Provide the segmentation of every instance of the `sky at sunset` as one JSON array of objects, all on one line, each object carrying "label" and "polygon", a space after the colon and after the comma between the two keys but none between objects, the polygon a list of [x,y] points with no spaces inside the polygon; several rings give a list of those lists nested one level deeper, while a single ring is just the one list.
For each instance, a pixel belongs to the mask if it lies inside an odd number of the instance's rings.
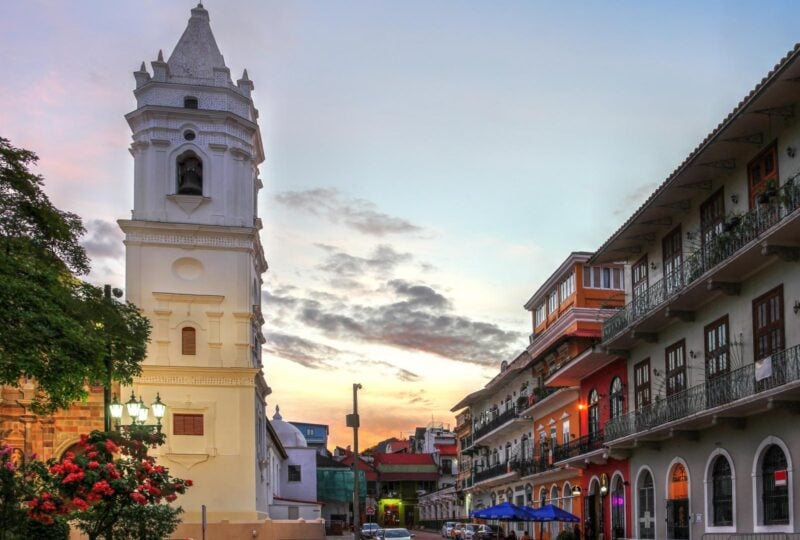
[{"label": "sky at sunset", "polygon": [[[350,444],[343,418],[351,407],[352,383],[361,382],[362,447],[391,436],[403,437],[428,422],[455,423],[450,408],[465,394],[477,389],[526,347],[531,318],[522,305],[571,251],[596,249],[800,38],[797,5],[791,2],[556,2],[206,0],[215,37],[235,81],[246,67],[253,82],[266,155],[259,209],[264,225],[262,236],[269,267],[263,292],[267,342],[264,354],[270,412],[279,404],[284,419],[330,424],[332,446]],[[88,230],[84,243],[94,263],[90,281],[124,286],[124,245],[115,220],[131,216],[133,179],[129,129],[123,116],[135,106],[133,70],[156,59],[159,48],[168,56],[186,26],[192,1],[3,0],[0,6],[0,136],[38,153],[47,192],[56,205],[82,215]]]}]

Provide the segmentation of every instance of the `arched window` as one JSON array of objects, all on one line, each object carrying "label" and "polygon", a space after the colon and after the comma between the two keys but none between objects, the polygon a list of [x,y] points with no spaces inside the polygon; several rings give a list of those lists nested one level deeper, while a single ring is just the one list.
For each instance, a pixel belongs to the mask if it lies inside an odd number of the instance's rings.
[{"label": "arched window", "polygon": [[511,459],[511,444],[512,443],[508,442],[505,447],[504,457],[505,463],[509,463]]},{"label": "arched window", "polygon": [[180,155],[177,161],[176,173],[177,175],[176,192],[180,195],[203,195],[203,164],[201,159],[192,151],[188,151]]},{"label": "arched window", "polygon": [[656,521],[654,499],[654,489],[653,478],[649,471],[645,470],[639,477],[638,488],[638,511],[639,537],[643,539],[655,539],[655,525]]},{"label": "arched window", "polygon": [[547,491],[545,487],[541,487],[540,490],[539,496],[539,500],[540,506],[544,506],[547,502]]},{"label": "arched window", "polygon": [[624,483],[621,476],[617,476],[613,482],[611,493],[611,514],[612,538],[625,538],[625,498]]},{"label": "arched window", "polygon": [[491,462],[491,466],[494,466],[499,464],[499,453],[497,449],[494,449],[492,453]]},{"label": "arched window", "polygon": [[196,330],[191,327],[183,327],[181,331],[181,335],[182,339],[181,344],[181,351],[183,355],[196,355]]},{"label": "arched window", "polygon": [[599,395],[596,389],[592,389],[589,394],[588,403],[589,401],[588,414],[589,437],[593,439],[599,435]]},{"label": "arched window", "polygon": [[566,482],[563,487],[563,504],[562,506],[565,511],[572,513],[572,488],[569,482]]},{"label": "arched window", "polygon": [[761,469],[763,521],[763,525],[789,524],[789,505],[787,459],[782,449],[777,445],[773,444],[768,447],[764,453]]},{"label": "arched window", "polygon": [[521,456],[520,456],[522,460],[527,460],[531,458],[530,445],[530,441],[527,436],[528,435],[523,435],[521,439]]},{"label": "arched window", "polygon": [[191,109],[198,109],[198,99],[195,97],[191,96],[188,96],[184,97],[184,108]]},{"label": "arched window", "polygon": [[624,400],[623,385],[621,380],[618,376],[613,378],[610,388],[610,418],[613,419],[622,416],[624,409]]},{"label": "arched window", "polygon": [[[551,487],[550,496],[550,504],[558,506],[561,506],[559,487],[555,485]],[[551,538],[555,538],[560,531],[561,527],[559,523],[555,522],[551,522],[550,527],[550,532]]]},{"label": "arched window", "polygon": [[720,455],[715,460],[712,469],[712,476],[711,480],[712,488],[712,524],[715,526],[729,526],[733,525],[733,487],[731,465],[725,456]]},{"label": "arched window", "polygon": [[533,502],[533,487],[530,483],[525,486],[525,504],[529,506],[532,506]]}]

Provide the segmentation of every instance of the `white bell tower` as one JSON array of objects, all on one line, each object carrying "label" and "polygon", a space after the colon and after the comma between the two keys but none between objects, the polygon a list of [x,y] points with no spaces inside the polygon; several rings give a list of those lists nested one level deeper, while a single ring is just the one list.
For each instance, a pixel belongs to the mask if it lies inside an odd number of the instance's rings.
[{"label": "white bell tower", "polygon": [[150,74],[143,63],[135,76],[137,108],[126,116],[132,132],[131,153],[134,159],[134,206],[131,219],[118,221],[125,234],[127,297],[144,311],[152,323],[152,334],[142,374],[119,398],[126,402],[132,391],[149,405],[158,393],[168,408],[163,423],[168,442],[159,450],[159,459],[178,477],[193,479],[195,486],[177,502],[185,509],[184,522],[199,522],[201,505],[207,505],[209,521],[248,521],[266,518],[268,480],[264,401],[270,391],[262,375],[261,284],[267,265],[259,238],[261,223],[257,214],[257,193],[262,186],[257,167],[264,159],[257,113],[250,95],[254,87],[245,71],[235,85],[211,31],[208,11],[200,4],[192,10],[188,25],[166,63],[160,51]]}]

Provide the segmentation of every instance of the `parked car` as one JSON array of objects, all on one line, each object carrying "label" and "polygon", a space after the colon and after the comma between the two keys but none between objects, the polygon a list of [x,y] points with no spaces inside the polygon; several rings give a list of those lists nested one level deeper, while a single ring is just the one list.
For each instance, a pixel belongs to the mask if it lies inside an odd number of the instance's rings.
[{"label": "parked car", "polygon": [[402,528],[389,528],[385,529],[379,529],[373,539],[376,540],[410,540],[415,536],[406,529]]},{"label": "parked car", "polygon": [[367,540],[373,538],[376,531],[380,529],[379,525],[376,523],[363,523],[360,533],[360,538],[363,540]]},{"label": "parked car", "polygon": [[473,540],[491,540],[496,538],[496,531],[489,525],[482,524],[474,526],[476,527],[475,535],[473,536]]},{"label": "parked car", "polygon": [[457,523],[452,521],[448,521],[443,524],[441,532],[441,536],[444,538],[451,538],[451,535],[452,529],[456,524]]}]

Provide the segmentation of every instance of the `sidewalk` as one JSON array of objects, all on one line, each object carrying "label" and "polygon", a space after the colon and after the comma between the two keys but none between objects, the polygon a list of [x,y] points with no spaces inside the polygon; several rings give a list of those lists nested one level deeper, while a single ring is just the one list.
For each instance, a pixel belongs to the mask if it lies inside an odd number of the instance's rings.
[{"label": "sidewalk", "polygon": [[326,540],[354,540],[354,536],[352,532],[348,532],[341,535],[333,536],[326,536]]}]

